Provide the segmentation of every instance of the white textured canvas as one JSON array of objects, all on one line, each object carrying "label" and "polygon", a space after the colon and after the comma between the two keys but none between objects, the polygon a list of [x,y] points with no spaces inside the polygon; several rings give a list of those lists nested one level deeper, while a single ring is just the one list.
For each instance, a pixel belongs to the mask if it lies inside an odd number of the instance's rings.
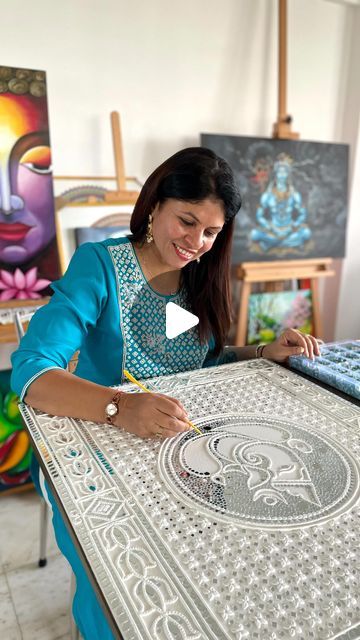
[{"label": "white textured canvas", "polygon": [[[360,637],[360,602],[359,585],[360,544],[359,473],[360,449],[360,408],[277,365],[260,359],[150,380],[151,386],[180,399],[188,410],[190,419],[203,431],[202,437],[191,431],[169,441],[143,440],[115,427],[64,418],[51,417],[22,405],[22,412],[40,454],[124,640],[231,640],[329,640],[335,637],[348,640]],[[127,384],[126,390],[138,393],[138,389]]]}]

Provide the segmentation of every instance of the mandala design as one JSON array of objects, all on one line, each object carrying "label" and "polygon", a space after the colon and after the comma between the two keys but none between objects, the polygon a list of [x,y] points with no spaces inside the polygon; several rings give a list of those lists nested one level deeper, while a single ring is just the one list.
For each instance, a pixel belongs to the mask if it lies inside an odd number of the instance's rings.
[{"label": "mandala design", "polygon": [[347,510],[359,495],[359,472],[358,465],[349,452],[329,438],[289,422],[250,416],[227,415],[196,422],[204,434],[200,437],[192,432],[164,442],[159,458],[160,470],[165,481],[186,501],[191,501],[208,512],[216,513],[217,518],[236,521],[245,526],[276,527],[295,527],[318,522]]}]

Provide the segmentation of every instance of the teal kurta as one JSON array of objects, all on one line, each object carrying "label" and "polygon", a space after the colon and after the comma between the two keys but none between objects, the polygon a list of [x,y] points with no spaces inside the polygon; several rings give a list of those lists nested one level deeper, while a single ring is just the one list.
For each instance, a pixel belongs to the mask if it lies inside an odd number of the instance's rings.
[{"label": "teal kurta", "polygon": [[23,399],[30,384],[40,375],[51,369],[58,368],[64,369],[75,352],[80,349],[80,356],[75,375],[94,382],[109,386],[123,382],[122,372],[125,367],[136,377],[144,378],[204,367],[209,346],[200,344],[196,327],[171,340],[167,339],[165,333],[165,305],[170,300],[183,308],[191,310],[183,289],[173,296],[160,295],[146,281],[131,243],[126,237],[82,245],[75,253],[64,277],[52,285],[54,294],[50,302],[36,313],[19,348],[12,356],[13,371],[12,378],[12,388]]},{"label": "teal kurta", "polygon": [[[201,345],[196,327],[171,340],[167,339],[165,333],[165,306],[169,300],[191,311],[184,289],[171,296],[161,295],[154,291],[145,279],[131,242],[126,238],[82,245],[75,253],[64,277],[52,285],[54,293],[49,304],[37,311],[18,349],[12,356],[12,388],[23,400],[31,383],[48,370],[59,368],[64,369],[75,352],[81,350],[75,375],[99,384],[110,386],[124,382],[122,373],[125,368],[139,378],[169,374],[219,363],[221,359],[211,360],[208,345]],[[51,493],[49,497],[53,505],[53,521],[58,545],[71,564],[77,579],[77,589],[73,605],[74,617],[85,640],[109,640],[112,635]]]}]

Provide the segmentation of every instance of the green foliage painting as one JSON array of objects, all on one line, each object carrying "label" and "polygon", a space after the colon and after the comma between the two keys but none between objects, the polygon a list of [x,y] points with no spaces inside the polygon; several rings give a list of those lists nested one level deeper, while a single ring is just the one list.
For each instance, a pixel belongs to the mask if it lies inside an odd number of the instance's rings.
[{"label": "green foliage painting", "polygon": [[0,492],[11,489],[17,488],[31,482],[30,473],[30,465],[32,453],[28,434],[24,428],[18,408],[19,397],[10,389],[10,377],[11,371],[0,371]]},{"label": "green foliage painting", "polygon": [[247,340],[247,344],[264,343],[269,343],[275,340],[281,333],[284,329],[292,327],[300,330],[306,333],[312,333],[312,313],[311,290],[307,290],[290,291],[269,293],[251,294],[249,302],[248,335]]}]

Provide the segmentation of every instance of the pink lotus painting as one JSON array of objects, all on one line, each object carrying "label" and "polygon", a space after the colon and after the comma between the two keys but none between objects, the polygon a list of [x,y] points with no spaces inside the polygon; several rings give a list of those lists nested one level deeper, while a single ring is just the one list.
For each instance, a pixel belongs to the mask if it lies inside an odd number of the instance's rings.
[{"label": "pink lotus painting", "polygon": [[48,121],[46,77],[43,71],[1,66],[0,71],[0,267],[1,271],[0,288],[0,299],[4,301],[39,298],[50,294],[48,285],[59,276],[59,268],[56,241],[50,143]]}]

